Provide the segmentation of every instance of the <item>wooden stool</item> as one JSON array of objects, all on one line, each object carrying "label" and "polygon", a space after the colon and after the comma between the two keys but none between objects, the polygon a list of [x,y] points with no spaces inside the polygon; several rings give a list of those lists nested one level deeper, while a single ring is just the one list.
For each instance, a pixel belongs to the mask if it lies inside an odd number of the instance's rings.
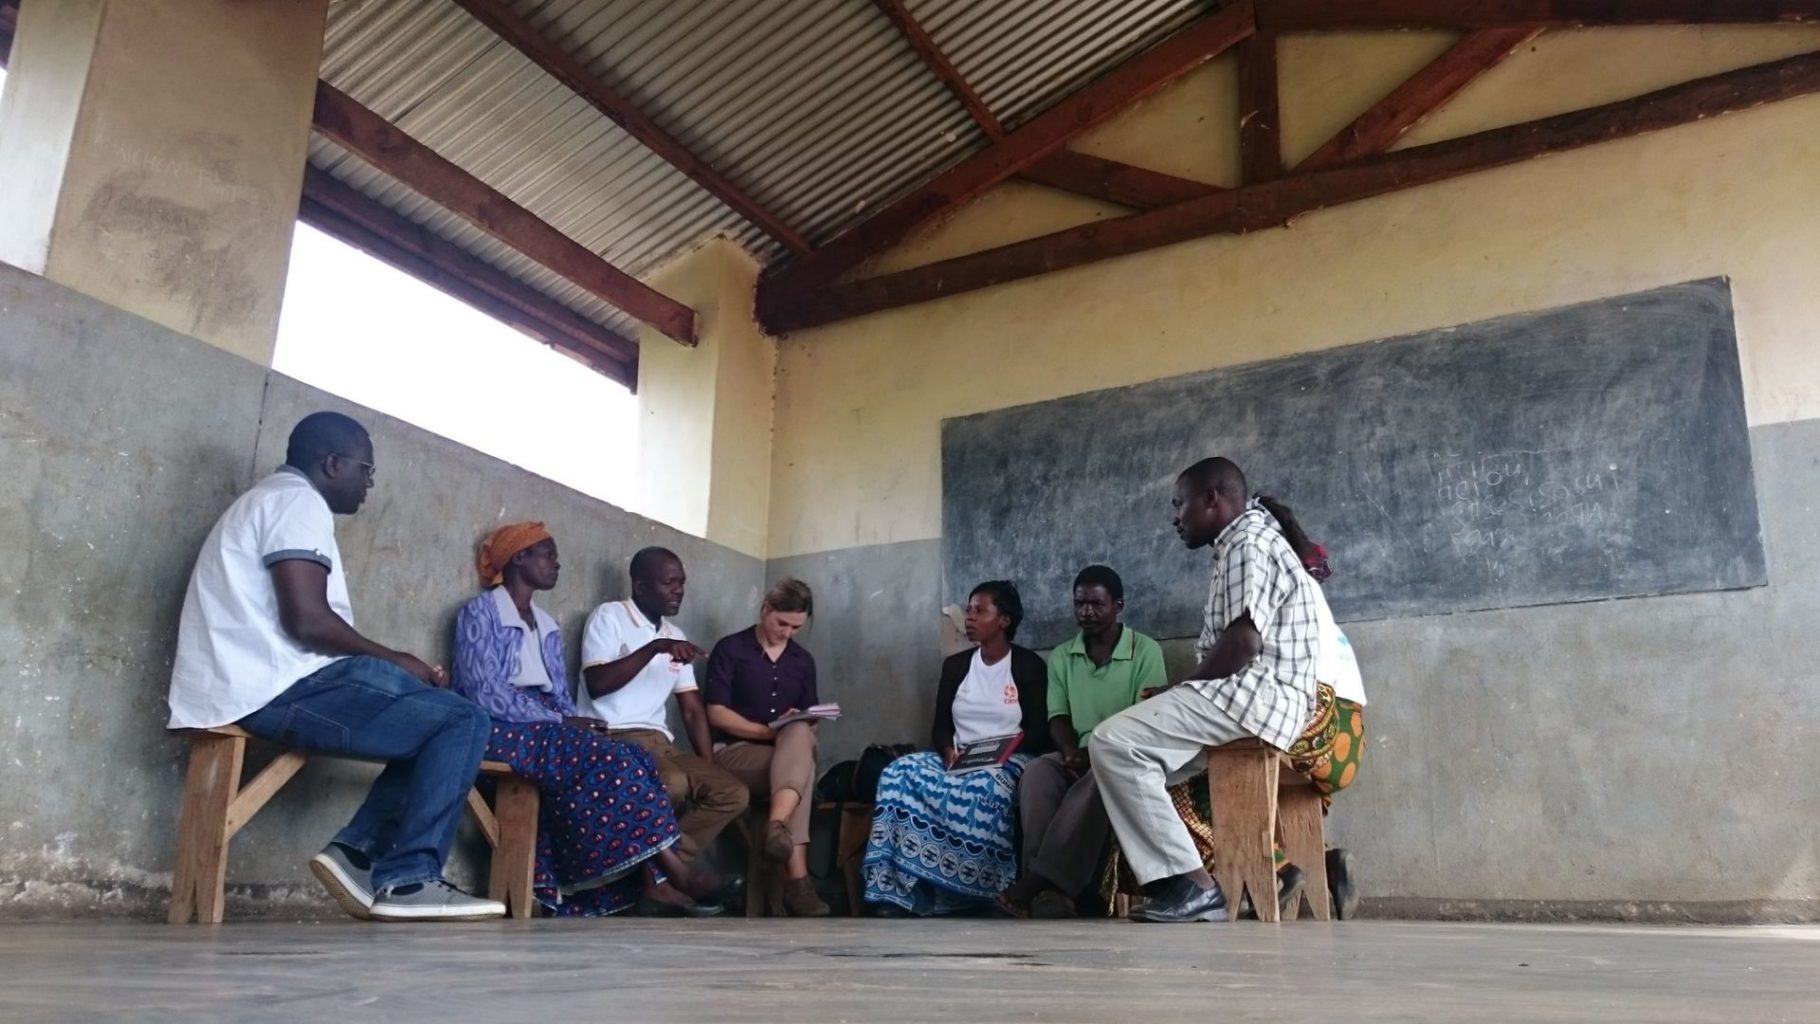
[{"label": "wooden stool", "polygon": [[[173,924],[222,922],[224,915],[224,896],[229,842],[306,763],[310,755],[294,749],[283,750],[252,779],[240,782],[250,733],[232,725],[203,730],[174,730],[190,739],[191,749],[182,807],[168,921]],[[482,761],[481,773],[497,780],[494,808],[489,808],[476,790],[469,790],[468,805],[494,852],[489,888],[494,898],[506,903],[510,916],[527,919],[536,912],[530,893],[534,868],[539,796],[535,784],[512,773],[507,764]]]},{"label": "wooden stool", "polygon": [[1277,804],[1277,821],[1282,847],[1289,862],[1302,869],[1305,879],[1302,897],[1290,910],[1290,920],[1298,917],[1303,901],[1307,904],[1315,921],[1331,920],[1330,899],[1326,863],[1325,808],[1322,792],[1305,776],[1289,768],[1286,760],[1280,771]]},{"label": "wooden stool", "polygon": [[1257,739],[1246,739],[1208,749],[1207,760],[1216,877],[1233,911],[1247,893],[1260,922],[1279,921],[1274,841],[1281,823],[1286,857],[1304,871],[1306,883],[1303,896],[1317,920],[1330,919],[1325,862],[1324,815],[1320,792],[1303,776],[1288,767],[1287,756]]}]

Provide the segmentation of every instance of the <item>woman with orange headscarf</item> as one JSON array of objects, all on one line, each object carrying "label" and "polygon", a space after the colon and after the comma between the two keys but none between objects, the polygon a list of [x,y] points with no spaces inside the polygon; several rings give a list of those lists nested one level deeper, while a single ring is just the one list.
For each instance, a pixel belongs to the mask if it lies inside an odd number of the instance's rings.
[{"label": "woman with orange headscarf", "polygon": [[671,849],[682,835],[653,757],[638,746],[609,739],[605,722],[576,716],[567,681],[563,641],[555,620],[532,600],[534,592],[553,588],[561,571],[555,541],[541,522],[508,524],[492,532],[479,549],[478,568],[485,591],[462,607],[456,623],[451,689],[478,703],[494,720],[485,757],[504,762],[539,786],[541,794],[534,897],[561,916],[612,914],[636,905],[645,914],[707,916],[722,910],[711,898],[721,883],[706,872],[690,870]]}]

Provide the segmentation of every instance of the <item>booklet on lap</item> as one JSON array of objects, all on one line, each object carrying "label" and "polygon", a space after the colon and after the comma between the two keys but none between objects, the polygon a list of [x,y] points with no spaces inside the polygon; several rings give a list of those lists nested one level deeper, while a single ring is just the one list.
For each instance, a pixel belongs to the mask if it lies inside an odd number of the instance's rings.
[{"label": "booklet on lap", "polygon": [[1023,731],[1011,734],[982,739],[967,745],[959,750],[955,763],[946,770],[951,774],[960,774],[1004,764],[1015,752],[1023,738]]},{"label": "booklet on lap", "polygon": [[774,730],[797,721],[830,721],[840,718],[841,711],[838,703],[827,703],[812,706],[805,710],[796,711],[782,716],[767,725]]}]

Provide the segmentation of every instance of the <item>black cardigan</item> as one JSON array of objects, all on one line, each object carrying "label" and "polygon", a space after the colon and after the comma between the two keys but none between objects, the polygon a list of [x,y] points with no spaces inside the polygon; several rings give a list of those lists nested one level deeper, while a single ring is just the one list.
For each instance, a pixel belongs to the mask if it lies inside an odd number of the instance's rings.
[{"label": "black cardigan", "polygon": [[[1018,689],[1022,718],[1020,726],[1024,735],[1017,752],[1038,755],[1054,751],[1054,743],[1048,727],[1047,691],[1048,685],[1046,664],[1040,655],[1013,643],[1010,654],[1012,679]],[[952,745],[954,733],[952,706],[960,685],[964,680],[977,647],[949,656],[944,662],[936,700],[932,738],[934,749],[939,753]]]}]

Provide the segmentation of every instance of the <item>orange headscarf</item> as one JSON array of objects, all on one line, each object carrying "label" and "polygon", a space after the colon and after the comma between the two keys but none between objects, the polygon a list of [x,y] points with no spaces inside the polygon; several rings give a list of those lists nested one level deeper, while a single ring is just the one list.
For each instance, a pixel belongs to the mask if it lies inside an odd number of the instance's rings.
[{"label": "orange headscarf", "polygon": [[479,549],[477,568],[484,585],[496,586],[504,583],[504,569],[514,555],[553,537],[542,522],[521,522],[501,526],[490,533]]}]

